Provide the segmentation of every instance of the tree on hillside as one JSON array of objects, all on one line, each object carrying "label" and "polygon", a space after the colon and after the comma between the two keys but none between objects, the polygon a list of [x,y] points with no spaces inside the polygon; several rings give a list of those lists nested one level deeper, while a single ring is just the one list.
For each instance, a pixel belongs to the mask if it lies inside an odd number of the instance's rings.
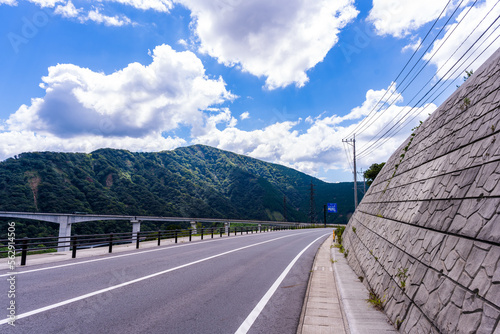
[{"label": "tree on hillside", "polygon": [[385,162],[378,164],[376,163],[372,164],[363,174],[365,178],[367,181],[367,185],[370,186],[375,179],[378,174],[382,168],[385,164]]}]

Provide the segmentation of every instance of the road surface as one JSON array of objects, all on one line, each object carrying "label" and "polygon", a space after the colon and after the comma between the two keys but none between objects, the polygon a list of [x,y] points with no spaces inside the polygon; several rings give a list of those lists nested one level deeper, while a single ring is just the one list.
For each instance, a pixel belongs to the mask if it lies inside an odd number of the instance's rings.
[{"label": "road surface", "polygon": [[[83,333],[197,333],[260,333],[273,334],[295,333],[312,264],[317,250],[326,237],[331,236],[332,229],[310,229],[243,235],[150,249],[36,266],[18,269],[15,279],[15,298],[7,297],[10,287],[8,271],[0,271],[0,304],[4,314],[0,323],[0,333]],[[8,308],[11,300],[15,300],[15,328],[7,323]]]}]

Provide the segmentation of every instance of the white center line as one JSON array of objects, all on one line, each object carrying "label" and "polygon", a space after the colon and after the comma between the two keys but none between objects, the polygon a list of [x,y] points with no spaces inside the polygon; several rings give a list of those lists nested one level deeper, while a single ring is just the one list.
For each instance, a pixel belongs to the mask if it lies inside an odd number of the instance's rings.
[{"label": "white center line", "polygon": [[[123,257],[138,255],[152,252],[168,250],[170,249],[195,245],[200,245],[201,243],[197,242],[195,243],[190,243],[184,244],[165,247],[155,248],[155,249],[139,251],[131,253],[123,254],[119,255],[109,256],[102,258],[88,260],[64,264],[41,268],[22,271],[13,273],[14,272],[9,272],[6,274],[1,274],[0,277],[6,277],[11,275],[16,273],[16,275],[29,273],[60,268],[65,267],[78,265],[82,264],[95,262],[108,260]],[[230,240],[234,240],[231,238],[224,238],[220,239],[209,240],[203,241],[203,243],[214,242]],[[312,233],[309,231],[307,232],[303,232],[298,234]]]},{"label": "white center line", "polygon": [[[169,269],[135,279],[113,286],[89,293],[40,308],[24,313],[16,315],[16,319],[20,319],[59,307],[97,295],[113,290],[135,283],[142,281],[161,275],[199,263],[204,262],[219,257],[245,249],[253,247],[288,237],[296,236],[298,234],[293,234],[280,237],[242,247],[221,253],[198,260],[182,265]],[[0,325],[5,324],[9,321],[9,318],[0,320]]]}]

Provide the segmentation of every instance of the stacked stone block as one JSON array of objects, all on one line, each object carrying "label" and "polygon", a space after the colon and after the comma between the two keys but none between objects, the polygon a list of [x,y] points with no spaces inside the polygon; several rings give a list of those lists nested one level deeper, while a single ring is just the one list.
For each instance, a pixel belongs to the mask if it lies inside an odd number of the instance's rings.
[{"label": "stacked stone block", "polygon": [[383,301],[386,314],[400,331],[406,333],[500,333],[500,88],[500,49],[442,104],[398,149],[388,161],[368,191],[349,222],[343,237],[349,263],[367,287],[375,292]]}]

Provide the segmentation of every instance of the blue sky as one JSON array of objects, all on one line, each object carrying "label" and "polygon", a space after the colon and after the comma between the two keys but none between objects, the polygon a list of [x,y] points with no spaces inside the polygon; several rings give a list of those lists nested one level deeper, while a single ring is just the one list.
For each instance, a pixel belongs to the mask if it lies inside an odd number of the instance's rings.
[{"label": "blue sky", "polygon": [[[487,29],[500,13],[496,0],[468,1],[429,0],[411,1],[389,0],[360,1],[342,0],[212,0],[111,0],[89,1],[57,0],[0,0],[0,101],[0,161],[26,151],[90,152],[101,147],[123,148],[133,151],[161,151],[194,144],[204,144],[291,167],[331,182],[351,181],[352,175],[342,140],[356,130],[357,147],[362,152],[381,129],[412,108],[415,118],[399,127],[400,131],[389,135],[382,146],[361,156],[357,168],[366,169],[371,163],[384,161],[406,140],[412,129],[450,95],[462,81],[465,69],[477,69],[499,46],[497,22]],[[441,80],[452,84],[433,99],[416,106],[419,97]],[[471,47],[472,58],[447,76],[445,71]],[[413,64],[419,69],[427,61],[427,65],[414,80],[402,80]],[[387,90],[394,93],[391,102],[380,108],[374,108]],[[378,119],[363,129],[358,127],[367,114]],[[414,60],[398,80],[394,81],[416,49]],[[417,48],[429,30],[429,37]],[[407,83],[412,83],[399,95]]]}]

